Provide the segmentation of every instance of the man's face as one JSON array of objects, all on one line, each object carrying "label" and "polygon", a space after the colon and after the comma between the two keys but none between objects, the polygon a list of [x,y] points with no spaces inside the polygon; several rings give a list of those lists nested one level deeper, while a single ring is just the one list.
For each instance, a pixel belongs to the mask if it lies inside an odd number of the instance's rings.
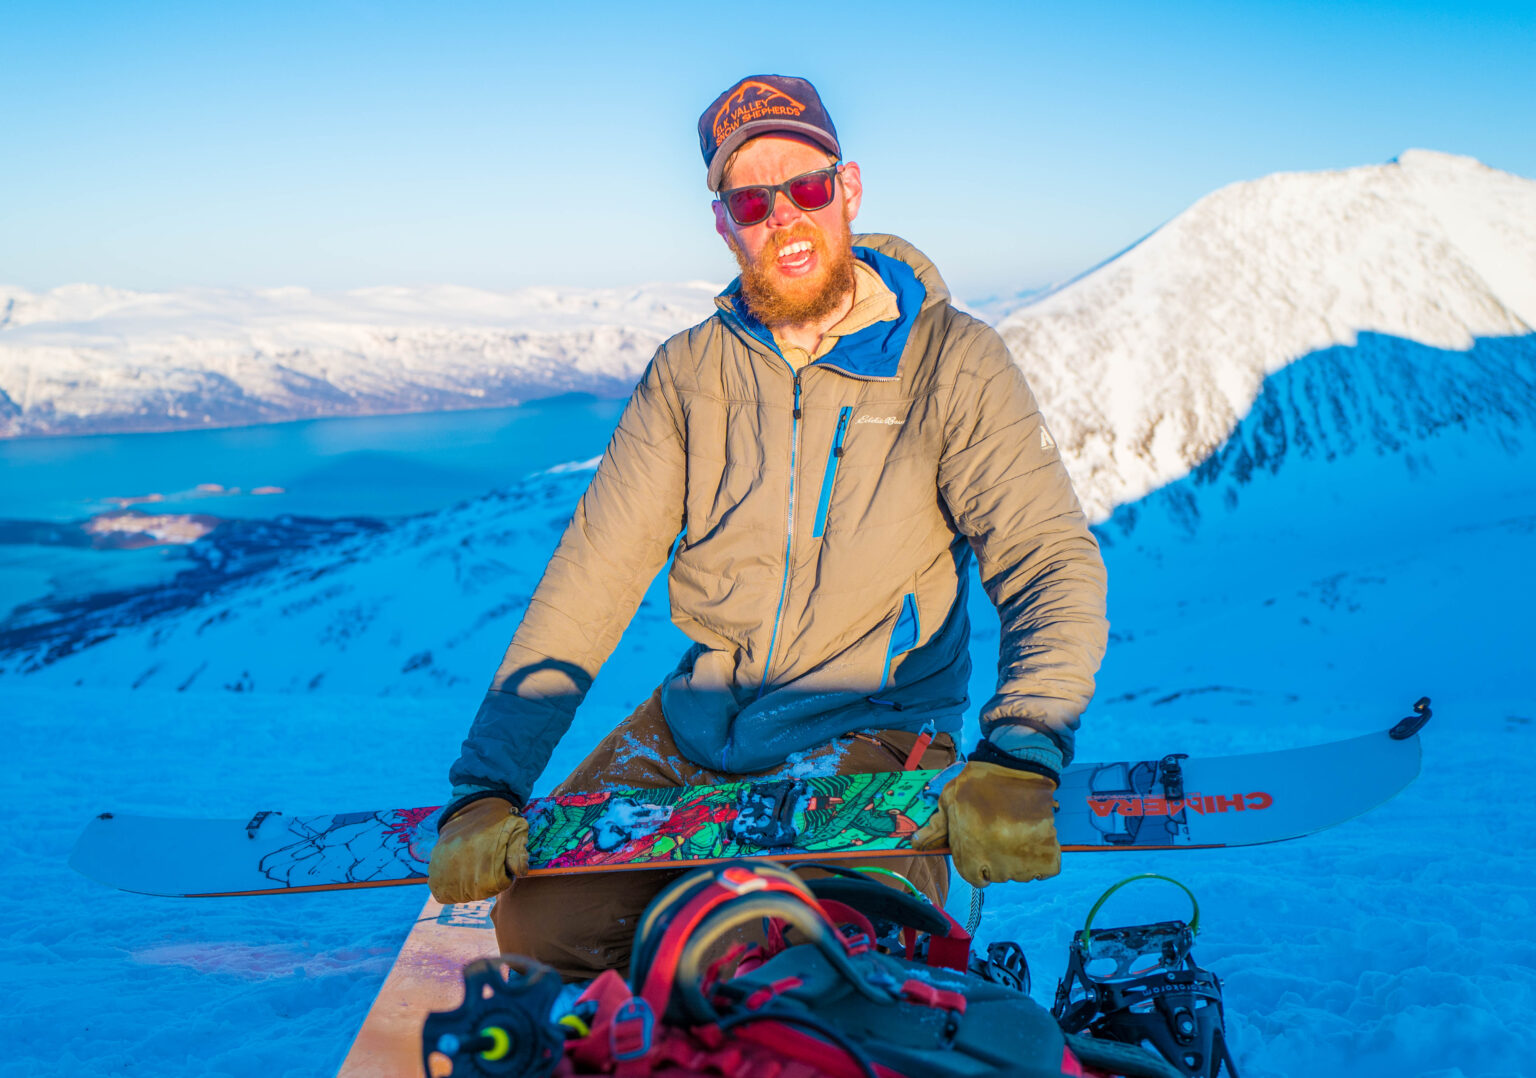
[{"label": "man's face", "polygon": [[[762,222],[748,226],[737,225],[718,199],[714,204],[717,230],[729,246],[741,267],[743,293],[753,314],[768,326],[811,323],[832,313],[853,287],[850,222],[856,217],[863,191],[857,163],[843,165],[832,202],[821,210],[801,211],[784,192],[777,193],[771,214]],[[766,135],[747,142],[733,160],[724,180],[724,189],[761,184],[774,185],[804,173],[828,167],[828,154],[812,143],[790,136]]]}]

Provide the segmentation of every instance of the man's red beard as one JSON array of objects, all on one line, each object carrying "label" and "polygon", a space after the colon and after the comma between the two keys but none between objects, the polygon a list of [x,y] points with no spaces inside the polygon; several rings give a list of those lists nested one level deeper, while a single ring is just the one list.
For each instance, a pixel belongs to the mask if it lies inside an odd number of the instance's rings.
[{"label": "man's red beard", "polygon": [[[741,271],[741,292],[752,315],[768,327],[802,325],[818,321],[830,315],[852,293],[855,283],[849,222],[845,214],[838,235],[829,237],[807,221],[801,221],[787,229],[772,234],[756,262],[749,263],[740,247],[734,243],[730,245]],[[776,270],[778,253],[788,245],[802,240],[811,242],[819,265],[815,272],[803,278],[786,278]]]}]

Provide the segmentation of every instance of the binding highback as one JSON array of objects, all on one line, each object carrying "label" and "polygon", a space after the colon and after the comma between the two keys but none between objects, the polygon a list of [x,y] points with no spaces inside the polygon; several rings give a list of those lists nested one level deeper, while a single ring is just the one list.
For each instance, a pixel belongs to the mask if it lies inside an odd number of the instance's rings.
[{"label": "binding highback", "polygon": [[[890,992],[868,983],[849,961],[850,944],[838,931],[831,915],[798,876],[776,865],[745,861],[698,871],[661,894],[642,917],[632,957],[629,981],[652,1011],[673,1022],[706,1023],[721,1019],[704,991],[726,971],[722,965],[707,971],[703,960],[750,925],[770,923],[768,948],[782,951],[784,930],[793,928],[818,950],[856,989],[876,1002],[891,1002]],[[739,959],[748,955],[745,947],[732,956]]]}]

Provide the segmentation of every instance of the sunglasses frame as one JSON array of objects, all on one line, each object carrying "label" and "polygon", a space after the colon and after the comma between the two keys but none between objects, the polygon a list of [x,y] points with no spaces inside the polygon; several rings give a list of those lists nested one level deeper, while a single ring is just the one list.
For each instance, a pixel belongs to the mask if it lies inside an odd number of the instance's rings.
[{"label": "sunglasses frame", "polygon": [[[774,212],[778,195],[782,193],[801,212],[816,212],[831,205],[836,198],[836,184],[845,164],[839,161],[827,166],[796,175],[776,185],[757,184],[724,189],[717,193],[717,198],[723,205],[729,218],[739,227],[750,227],[767,220]],[[798,181],[827,173],[831,174],[833,185],[832,195],[824,205],[813,208],[803,206],[791,193],[790,186]],[[748,223],[739,220],[731,206],[730,196],[738,192],[753,190],[768,192],[768,209],[762,218]]]}]

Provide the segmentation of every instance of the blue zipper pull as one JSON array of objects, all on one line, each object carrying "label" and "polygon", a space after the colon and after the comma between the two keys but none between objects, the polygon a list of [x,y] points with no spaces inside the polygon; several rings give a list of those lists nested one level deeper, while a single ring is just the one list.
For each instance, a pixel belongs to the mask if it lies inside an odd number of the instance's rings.
[{"label": "blue zipper pull", "polygon": [[794,389],[794,398],[793,417],[796,421],[802,418],[802,412],[800,404],[801,390],[801,383],[799,371],[795,374]]}]

